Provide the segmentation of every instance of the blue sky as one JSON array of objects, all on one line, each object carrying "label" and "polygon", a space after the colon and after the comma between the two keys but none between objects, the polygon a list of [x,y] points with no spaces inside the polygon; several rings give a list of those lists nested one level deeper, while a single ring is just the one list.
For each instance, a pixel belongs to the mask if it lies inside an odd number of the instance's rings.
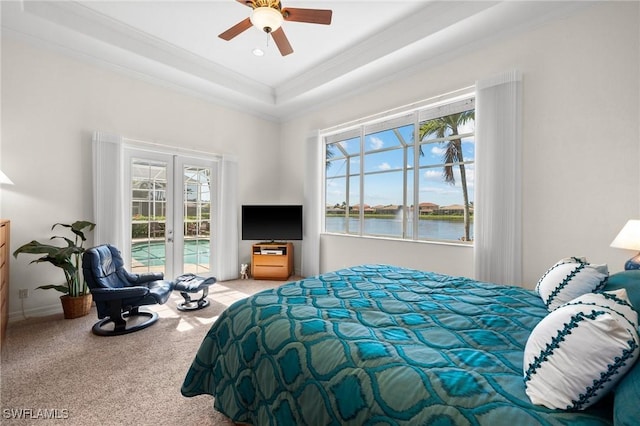
[{"label": "blue sky", "polygon": [[[413,126],[409,125],[397,129],[397,135],[392,129],[365,136],[365,154],[364,173],[387,172],[365,175],[365,204],[376,205],[402,204],[403,199],[402,188],[404,149],[386,149],[402,147],[399,137],[409,146],[407,152],[409,169],[413,169]],[[423,155],[419,157],[419,203],[428,202],[440,205],[463,204],[463,200],[460,182],[459,168],[455,166],[456,185],[445,184],[443,177],[442,159],[444,151],[444,143],[423,144]],[[331,205],[340,204],[346,200],[345,187],[345,178],[327,179],[326,196],[326,204]],[[350,165],[350,175],[358,174],[362,166],[360,156],[359,137],[338,143],[349,154],[353,154]],[[347,167],[346,160],[337,147],[333,146],[334,155],[331,166],[326,171],[327,178],[345,175]],[[475,165],[466,165],[467,178],[470,201],[474,201],[474,185]],[[465,159],[473,159],[475,154],[474,138],[465,138],[463,142],[463,154]],[[350,204],[359,204],[359,179],[353,176],[350,191]],[[408,204],[414,204],[412,197],[413,186],[412,182],[413,170],[409,171],[409,195]],[[430,168],[425,166],[437,166]]]}]

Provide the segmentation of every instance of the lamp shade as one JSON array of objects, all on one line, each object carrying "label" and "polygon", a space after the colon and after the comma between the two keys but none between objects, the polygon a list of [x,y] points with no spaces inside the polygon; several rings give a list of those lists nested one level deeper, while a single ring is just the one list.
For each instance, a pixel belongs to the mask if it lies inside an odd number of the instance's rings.
[{"label": "lamp shade", "polygon": [[0,169],[0,184],[4,184],[13,185],[13,183]]},{"label": "lamp shade", "polygon": [[280,27],[284,19],[281,13],[277,10],[273,8],[269,7],[259,7],[254,9],[250,17],[251,23],[258,28],[268,33],[275,31]]},{"label": "lamp shade", "polygon": [[629,220],[622,229],[613,241],[610,246],[616,248],[628,249],[633,250],[640,250],[640,220]]}]

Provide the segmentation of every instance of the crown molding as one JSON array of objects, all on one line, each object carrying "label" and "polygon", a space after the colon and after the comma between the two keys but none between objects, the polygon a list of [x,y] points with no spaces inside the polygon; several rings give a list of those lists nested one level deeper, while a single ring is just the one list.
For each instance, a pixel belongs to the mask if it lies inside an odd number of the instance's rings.
[{"label": "crown molding", "polygon": [[1,3],[3,35],[8,35],[85,61],[236,110],[243,111],[272,121],[284,121],[361,92],[429,67],[457,55],[481,48],[487,44],[555,18],[570,15],[590,2],[490,1],[428,2],[421,8],[367,39],[355,44],[317,65],[274,87],[243,76],[228,68],[114,19],[75,1],[14,1]]}]

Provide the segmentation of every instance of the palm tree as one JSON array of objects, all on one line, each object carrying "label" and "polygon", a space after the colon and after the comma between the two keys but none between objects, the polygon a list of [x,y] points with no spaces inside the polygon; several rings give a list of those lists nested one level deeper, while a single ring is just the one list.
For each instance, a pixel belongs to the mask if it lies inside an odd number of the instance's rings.
[{"label": "palm tree", "polygon": [[[445,182],[454,185],[455,183],[454,168],[454,163],[458,163],[461,183],[464,201],[464,215],[465,241],[471,241],[470,230],[470,206],[467,185],[466,173],[463,155],[461,137],[440,142],[446,145],[443,160],[444,164],[443,175]],[[420,125],[419,134],[419,140],[422,141],[429,135],[433,135],[437,138],[441,138],[459,135],[458,129],[475,118],[475,110],[470,110],[438,118],[424,122]]]},{"label": "palm tree", "polygon": [[335,151],[334,153],[333,148],[331,145],[326,145],[326,160],[325,158],[326,166],[327,171],[331,166],[332,165],[331,160],[335,155]]}]

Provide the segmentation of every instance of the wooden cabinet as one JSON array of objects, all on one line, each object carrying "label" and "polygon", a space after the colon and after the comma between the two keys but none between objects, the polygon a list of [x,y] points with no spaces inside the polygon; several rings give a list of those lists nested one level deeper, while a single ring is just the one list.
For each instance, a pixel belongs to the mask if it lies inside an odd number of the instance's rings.
[{"label": "wooden cabinet", "polygon": [[271,280],[285,280],[292,275],[294,270],[293,251],[293,243],[273,243],[271,244],[253,244],[252,249],[251,272],[254,279]]},{"label": "wooden cabinet", "polygon": [[10,221],[0,219],[0,346],[3,346],[5,337],[8,319],[9,273],[9,252],[10,248],[9,244],[10,230]]}]

